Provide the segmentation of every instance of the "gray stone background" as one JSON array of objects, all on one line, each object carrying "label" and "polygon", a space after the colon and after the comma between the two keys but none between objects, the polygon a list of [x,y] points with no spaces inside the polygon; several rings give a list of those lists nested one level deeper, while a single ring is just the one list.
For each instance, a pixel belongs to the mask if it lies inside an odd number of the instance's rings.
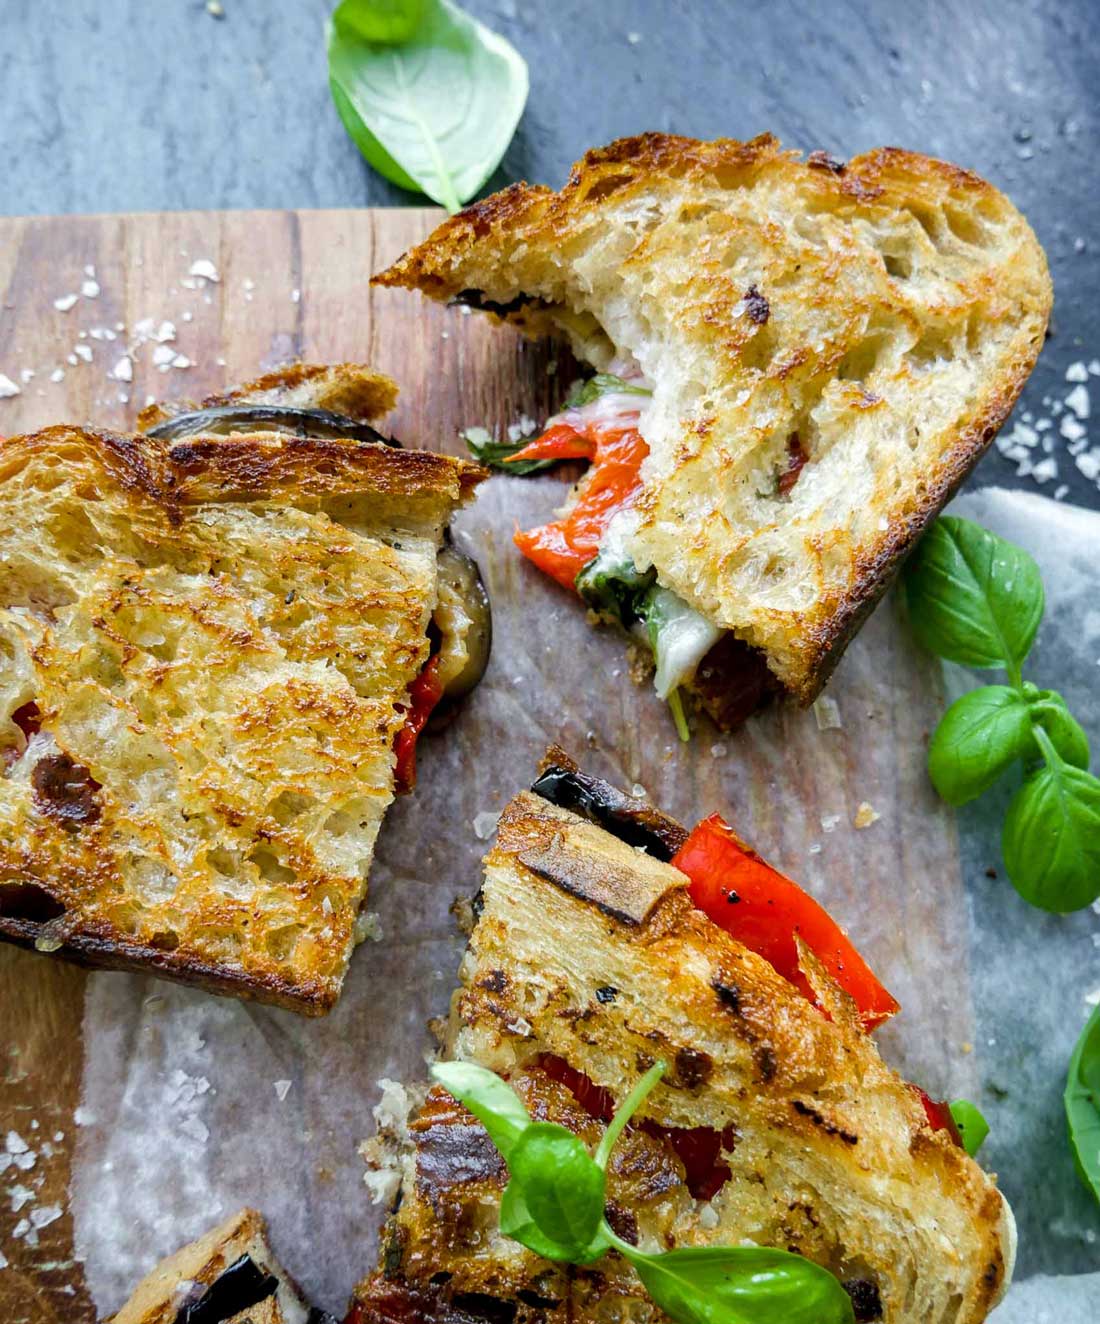
[{"label": "gray stone background", "polygon": [[[469,0],[466,7],[511,39],[530,64],[532,96],[493,187],[521,178],[559,185],[584,147],[646,129],[744,137],[769,129],[791,145],[849,155],[883,143],[912,147],[971,167],[1005,189],[1030,218],[1049,254],[1057,288],[1054,335],[1020,405],[1035,418],[1051,416],[1058,473],[1041,491],[1100,507],[1100,491],[1066,451],[1057,407],[1070,391],[1065,369],[1100,355],[1100,283],[1096,261],[1100,188],[1095,163],[1100,105],[1100,8],[1095,0],[719,0],[708,4],[651,0]],[[321,29],[332,0],[223,0],[224,18],[211,18],[204,0],[0,0],[0,214],[53,213],[159,209],[403,205],[415,200],[371,172],[346,136],[330,102]],[[971,485],[1034,485],[996,451],[980,467]]]}]

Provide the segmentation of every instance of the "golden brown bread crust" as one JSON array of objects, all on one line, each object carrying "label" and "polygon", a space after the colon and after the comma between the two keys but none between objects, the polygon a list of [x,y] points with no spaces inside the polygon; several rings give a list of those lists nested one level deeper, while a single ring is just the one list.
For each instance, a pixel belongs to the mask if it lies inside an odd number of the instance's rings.
[{"label": "golden brown bread crust", "polygon": [[464,461],[368,443],[305,439],[270,433],[178,442],[61,426],[0,444],[0,937],[85,963],[142,970],[320,1015],[335,1003],[353,946],[375,834],[393,794],[393,738],[403,722],[407,687],[428,656],[427,626],[436,598],[436,558],[444,526],[482,474]]},{"label": "golden brown bread crust", "polygon": [[266,1222],[256,1210],[246,1208],[156,1265],[137,1287],[126,1303],[106,1324],[175,1324],[186,1301],[196,1299],[242,1256],[249,1256],[260,1272],[273,1274],[279,1281],[276,1291],[257,1305],[224,1320],[224,1324],[307,1324],[308,1308],[298,1289],[278,1263],[268,1244]]},{"label": "golden brown bread crust", "polygon": [[138,415],[139,430],[145,432],[172,417],[198,409],[240,402],[290,404],[327,410],[369,422],[389,412],[395,406],[398,393],[396,383],[386,375],[373,372],[363,365],[348,363],[329,365],[299,363],[287,365],[227,391],[208,395],[200,402],[189,401],[157,402],[145,407]]},{"label": "golden brown bread crust", "polygon": [[[813,701],[853,633],[880,597],[914,541],[977,462],[1008,415],[1040,351],[1053,297],[1044,255],[1026,221],[996,189],[967,170],[897,148],[881,148],[843,164],[816,152],[803,162],[768,134],[745,143],[645,134],[585,154],[560,192],[517,184],[451,218],[375,281],[447,299],[473,288],[528,335],[567,334],[576,350],[604,369],[616,352],[634,356],[658,388],[642,427],[650,445],[636,527],[624,541],[638,565],[655,564],[660,580],[709,618],[765,652],[774,675],[804,704]],[[793,436],[810,450],[806,466],[790,489],[779,481]]]},{"label": "golden brown bread crust", "polygon": [[[660,1056],[671,1071],[640,1111],[645,1130],[626,1133],[634,1145],[609,1189],[643,1245],[737,1244],[742,1238],[796,1250],[878,1296],[885,1324],[979,1324],[1000,1295],[1012,1260],[1011,1217],[993,1181],[944,1133],[931,1130],[917,1093],[884,1064],[843,993],[807,952],[808,973],[830,1020],[763,961],[693,907],[683,875],[533,795],[522,794],[502,814],[497,844],[487,858],[482,904],[454,997],[444,1055],[480,1063],[512,1078],[537,1116],[553,1117],[591,1140],[599,1131],[553,1064],[564,1062],[594,1087],[620,1102],[639,1074]],[[635,1323],[665,1320],[646,1300],[628,1268],[615,1256],[566,1274],[498,1235],[495,1219],[502,1178],[477,1122],[433,1091],[413,1122],[402,1157],[404,1178],[400,1205],[389,1225],[381,1269],[358,1288],[363,1324],[459,1320],[466,1302],[488,1295],[516,1305],[515,1322],[600,1321],[616,1308]],[[718,1136],[713,1154],[729,1170],[716,1194],[693,1199],[676,1136]],[[529,866],[553,849],[553,869]]]}]

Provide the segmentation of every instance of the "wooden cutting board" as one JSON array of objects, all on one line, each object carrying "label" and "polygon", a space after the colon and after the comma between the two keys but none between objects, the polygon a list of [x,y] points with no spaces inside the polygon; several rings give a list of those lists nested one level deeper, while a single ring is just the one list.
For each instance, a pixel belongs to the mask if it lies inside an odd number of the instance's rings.
[{"label": "wooden cutting board", "polygon": [[[478,422],[500,432],[524,415],[541,419],[559,402],[571,365],[483,318],[429,305],[414,295],[370,290],[366,279],[422,236],[440,218],[436,211],[372,211],[212,213],[0,220],[0,370],[21,392],[0,400],[0,434],[8,435],[65,420],[125,429],[148,397],[192,399],[295,358],[366,361],[400,381],[403,397],[387,426],[406,443],[457,452],[456,428]],[[845,918],[912,1014],[882,1037],[893,1057],[935,1089],[961,1086],[959,1049],[972,1035],[963,938],[964,905],[952,820],[931,794],[923,773],[923,744],[942,702],[938,666],[913,650],[895,605],[887,601],[849,653],[833,687],[844,725],[823,731],[811,715],[778,708],[729,738],[704,725],[690,746],[679,747],[654,696],[629,686],[617,642],[588,633],[569,603],[561,611],[572,647],[592,655],[593,685],[554,697],[562,736],[590,756],[595,769],[640,780],[668,810],[688,819],[713,808],[731,814],[760,849],[808,883]],[[0,1179],[0,1316],[17,1324],[84,1324],[96,1317],[74,1249],[68,1202],[80,1097],[85,973],[36,955],[0,948],[0,1038],[6,1058],[0,1084],[0,1137],[15,1132]],[[504,529],[481,545],[482,566],[493,600],[499,650],[540,625],[531,613],[562,596],[521,565],[511,545],[507,479],[495,486]],[[476,708],[452,736],[451,761],[482,759],[500,727],[480,729]],[[525,486],[523,501],[551,509],[563,496],[560,479],[547,476]],[[534,756],[549,722],[524,727],[521,700],[509,734]],[[541,702],[554,687],[553,631],[547,636]],[[851,823],[864,800],[881,816],[863,832]],[[213,264],[218,281],[191,274],[195,262]],[[448,895],[469,886],[466,878],[447,878]]]}]

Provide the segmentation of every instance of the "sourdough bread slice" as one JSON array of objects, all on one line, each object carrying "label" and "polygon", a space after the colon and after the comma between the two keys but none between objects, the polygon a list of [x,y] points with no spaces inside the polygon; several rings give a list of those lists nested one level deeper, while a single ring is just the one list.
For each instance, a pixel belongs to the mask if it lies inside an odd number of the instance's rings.
[{"label": "sourdough bread slice", "polygon": [[[604,1127],[592,1117],[594,1098],[606,1099],[605,1117],[658,1057],[671,1067],[615,1150],[609,1174],[609,1219],[643,1248],[751,1243],[794,1250],[825,1266],[847,1285],[859,1319],[898,1324],[979,1324],[999,1297],[1012,1270],[1014,1222],[993,1180],[944,1132],[931,1129],[917,1092],[884,1064],[848,1000],[810,955],[803,955],[828,1019],[768,965],[692,906],[684,874],[605,830],[532,794],[521,794],[504,810],[496,845],[487,858],[475,924],[452,1005],[443,1056],[480,1063],[509,1078],[534,1116],[563,1123],[595,1146]],[[550,1264],[498,1233],[499,1199],[508,1174],[480,1124],[436,1086],[406,1124],[390,1121],[367,1151],[374,1162],[401,1175],[401,1195],[385,1235],[381,1268],[356,1291],[360,1324],[509,1318],[517,1324],[663,1320],[624,1261],[612,1253],[587,1269]],[[689,1173],[683,1156],[706,1152],[708,1139],[715,1170]]]},{"label": "sourdough bread slice", "polygon": [[760,650],[778,681],[803,703],[811,702],[907,550],[981,456],[1011,409],[1042,347],[1053,295],[1044,254],[1027,222],[998,190],[965,169],[895,148],[879,149],[842,164],[818,152],[803,160],[766,135],[745,143],[647,134],[587,153],[560,192],[518,184],[455,215],[375,281],[485,308],[533,335],[565,335],[578,355],[602,371],[617,359],[635,362],[656,388],[640,427],[649,449],[633,520],[618,531],[639,571],[655,566],[659,582],[720,628]]},{"label": "sourdough bread slice", "polygon": [[230,1324],[334,1324],[330,1317],[311,1309],[275,1257],[268,1242],[266,1223],[256,1210],[244,1209],[190,1244],[158,1263],[137,1287],[128,1301],[106,1324],[188,1324],[191,1319]]},{"label": "sourdough bread slice", "polygon": [[428,626],[438,598],[437,557],[450,516],[483,475],[463,460],[376,444],[269,432],[168,440],[57,426],[0,443],[0,937],[85,962],[151,972],[318,1015],[335,1004],[353,948],[376,834],[394,792],[394,739],[405,720],[408,689],[429,656]]}]

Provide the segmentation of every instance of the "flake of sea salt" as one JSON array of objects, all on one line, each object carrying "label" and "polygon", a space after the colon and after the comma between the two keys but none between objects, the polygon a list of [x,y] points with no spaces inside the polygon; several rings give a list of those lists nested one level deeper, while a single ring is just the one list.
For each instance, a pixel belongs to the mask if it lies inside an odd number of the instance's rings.
[{"label": "flake of sea salt", "polygon": [[188,1115],[180,1124],[179,1129],[181,1133],[201,1145],[206,1143],[209,1137],[209,1129],[201,1119],[194,1115]]},{"label": "flake of sea salt", "polygon": [[171,365],[176,357],[176,352],[170,345],[164,344],[158,344],[153,352],[153,364],[159,367],[167,367]]},{"label": "flake of sea salt", "polygon": [[1053,493],[1054,500],[1060,501],[1063,500],[1069,491],[1069,486],[1066,484],[1062,484],[1057,487]]},{"label": "flake of sea salt", "polygon": [[77,344],[74,348],[74,353],[81,359],[86,362],[91,362],[93,358],[93,352],[90,346],[86,344]]},{"label": "flake of sea salt", "polygon": [[1088,370],[1084,362],[1080,361],[1074,361],[1066,370],[1064,375],[1067,382],[1086,382],[1088,378]]},{"label": "flake of sea salt", "polygon": [[21,388],[8,377],[4,374],[0,372],[0,399],[13,397],[21,394]]},{"label": "flake of sea salt", "polygon": [[57,1204],[40,1206],[32,1210],[30,1214],[30,1220],[33,1227],[39,1230],[46,1227],[61,1218],[62,1214],[61,1206]]},{"label": "flake of sea salt", "polygon": [[834,831],[836,827],[841,820],[841,814],[831,814],[829,815],[822,815],[820,819],[822,830],[827,833]]},{"label": "flake of sea salt", "polygon": [[9,1189],[9,1194],[12,1213],[17,1213],[27,1204],[36,1199],[33,1191],[17,1183]]},{"label": "flake of sea salt", "polygon": [[282,1102],[286,1099],[288,1093],[292,1085],[292,1081],[288,1079],[282,1079],[273,1082],[274,1090],[279,1101]]},{"label": "flake of sea salt", "polygon": [[473,827],[475,835],[479,840],[487,840],[492,836],[496,829],[499,817],[498,813],[483,811],[477,814],[473,820]]},{"label": "flake of sea salt", "polygon": [[213,262],[209,259],[197,259],[190,265],[189,275],[211,282],[216,283],[220,281],[220,276]]},{"label": "flake of sea salt", "polygon": [[1075,457],[1075,462],[1080,472],[1090,480],[1095,480],[1100,474],[1100,449],[1094,449],[1081,453]]},{"label": "flake of sea salt", "polygon": [[[61,367],[57,367],[50,373],[50,381],[54,383],[59,383],[65,378],[65,371]],[[2,394],[2,390],[0,390],[0,394]]]},{"label": "flake of sea salt", "polygon": [[1086,435],[1086,430],[1072,413],[1067,413],[1062,417],[1059,429],[1062,436],[1071,441],[1078,440]]},{"label": "flake of sea salt", "polygon": [[818,728],[822,731],[842,728],[842,722],[838,705],[832,697],[825,695],[820,695],[813,705],[814,713]]},{"label": "flake of sea salt", "polygon": [[74,307],[78,300],[79,295],[71,293],[54,299],[53,304],[56,310],[63,312],[68,312]]},{"label": "flake of sea salt", "polygon": [[90,299],[97,298],[100,292],[100,287],[98,283],[95,279],[87,279],[82,282],[81,289],[81,293],[85,298]]},{"label": "flake of sea salt", "polygon": [[722,742],[716,742],[710,746],[710,756],[715,759],[725,757],[728,752],[728,746]]},{"label": "flake of sea salt", "polygon": [[1033,467],[1032,476],[1037,483],[1042,484],[1058,476],[1058,468],[1057,463],[1053,456],[1048,456]]},{"label": "flake of sea salt", "polygon": [[127,355],[123,355],[117,361],[113,367],[109,375],[117,381],[130,382],[133,380],[133,364],[131,358]]},{"label": "flake of sea salt", "polygon": [[1065,398],[1065,406],[1074,412],[1080,420],[1090,417],[1090,397],[1088,389],[1084,384],[1078,384]]}]

